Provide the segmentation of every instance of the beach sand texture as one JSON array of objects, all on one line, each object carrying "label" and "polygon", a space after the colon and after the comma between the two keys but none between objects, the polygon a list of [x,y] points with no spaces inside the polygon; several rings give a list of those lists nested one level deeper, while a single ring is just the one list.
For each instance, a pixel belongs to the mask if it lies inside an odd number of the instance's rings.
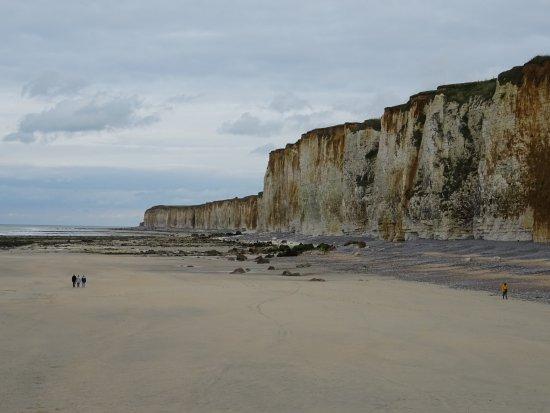
[{"label": "beach sand texture", "polygon": [[[228,275],[237,264],[218,257],[150,257],[14,251],[0,252],[0,411],[9,412],[395,412],[550,412],[550,305],[511,299],[506,302],[485,292],[454,290],[439,286],[359,274],[337,274],[318,272],[327,282],[309,282],[307,277],[284,278],[252,262],[245,263],[252,271],[241,275]],[[88,288],[72,289],[69,276],[75,272],[88,274]]]}]

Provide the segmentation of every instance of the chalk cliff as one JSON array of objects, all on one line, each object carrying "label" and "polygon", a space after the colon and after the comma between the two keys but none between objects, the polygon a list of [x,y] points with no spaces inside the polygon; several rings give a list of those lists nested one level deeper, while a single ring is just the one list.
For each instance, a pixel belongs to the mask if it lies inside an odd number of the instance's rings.
[{"label": "chalk cliff", "polygon": [[270,155],[266,174],[264,180],[264,195],[260,205],[259,218],[259,229],[266,231],[293,231],[311,234],[354,232],[363,232],[368,229],[370,201],[373,196],[372,189],[380,135],[380,120],[376,119],[358,123],[348,123],[327,128],[317,129],[304,134],[298,142],[286,146],[286,148],[273,151]]},{"label": "chalk cliff", "polygon": [[238,198],[211,202],[200,205],[192,206],[155,206],[146,210],[143,223],[144,227],[148,229],[238,229],[253,230],[257,228],[258,210],[258,200],[261,198],[261,194]]},{"label": "chalk cliff", "polygon": [[306,133],[295,143],[271,153],[264,181],[264,196],[215,202],[193,207],[154,207],[146,212],[145,225],[150,228],[244,228],[265,231],[293,231],[310,234],[330,234],[353,233],[368,234],[391,240],[403,240],[416,237],[446,239],[474,237],[488,239],[550,241],[550,57],[536,57],[527,63],[500,74],[498,78],[485,81],[441,86],[434,90],[413,95],[407,103],[385,109],[382,118],[319,129]]},{"label": "chalk cliff", "polygon": [[376,206],[370,219],[376,225],[370,230],[385,239],[400,240],[417,236],[425,238],[456,238],[471,237],[502,240],[529,240],[544,241],[549,239],[550,188],[548,179],[550,168],[550,58],[538,57],[525,65],[503,73],[497,79],[481,82],[442,86],[435,91],[415,95],[404,105],[386,109],[382,118],[382,128],[373,191],[376,195]]}]

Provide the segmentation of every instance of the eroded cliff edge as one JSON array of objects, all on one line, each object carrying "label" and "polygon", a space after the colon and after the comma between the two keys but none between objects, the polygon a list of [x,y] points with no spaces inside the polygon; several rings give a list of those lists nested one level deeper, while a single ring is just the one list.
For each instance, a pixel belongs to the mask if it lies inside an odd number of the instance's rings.
[{"label": "eroded cliff edge", "polygon": [[295,143],[271,152],[264,180],[263,196],[214,202],[192,207],[153,207],[146,212],[145,225],[150,228],[256,229],[262,231],[294,231],[309,234],[331,234],[354,233],[374,235],[389,240],[402,240],[416,237],[446,239],[475,237],[485,239],[550,241],[550,56],[535,58],[523,65],[502,73],[495,79],[479,82],[439,86],[436,90],[413,95],[407,103],[385,109],[382,118],[313,130],[305,134]]}]

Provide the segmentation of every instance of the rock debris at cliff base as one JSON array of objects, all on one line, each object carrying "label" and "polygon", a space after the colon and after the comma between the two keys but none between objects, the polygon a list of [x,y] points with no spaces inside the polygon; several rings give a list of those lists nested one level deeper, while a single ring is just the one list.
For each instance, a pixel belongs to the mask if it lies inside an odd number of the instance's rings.
[{"label": "rock debris at cliff base", "polygon": [[271,152],[264,180],[263,192],[257,195],[194,206],[156,206],[145,211],[144,226],[149,229],[243,229],[261,232],[288,231],[304,234],[362,234],[392,241],[416,239],[478,239],[508,241],[550,242],[550,56],[539,56],[523,65],[499,74],[497,78],[483,81],[440,86],[435,90],[415,94],[404,104],[386,108],[381,118],[317,129],[306,133],[295,143]]}]

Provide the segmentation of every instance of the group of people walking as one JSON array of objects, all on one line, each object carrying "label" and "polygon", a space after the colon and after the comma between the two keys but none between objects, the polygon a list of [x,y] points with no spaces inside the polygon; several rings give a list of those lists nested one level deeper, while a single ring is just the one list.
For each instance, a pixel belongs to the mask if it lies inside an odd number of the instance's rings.
[{"label": "group of people walking", "polygon": [[77,275],[73,274],[71,279],[72,281],[73,288],[82,286],[84,288],[86,285],[87,280],[85,275]]}]

